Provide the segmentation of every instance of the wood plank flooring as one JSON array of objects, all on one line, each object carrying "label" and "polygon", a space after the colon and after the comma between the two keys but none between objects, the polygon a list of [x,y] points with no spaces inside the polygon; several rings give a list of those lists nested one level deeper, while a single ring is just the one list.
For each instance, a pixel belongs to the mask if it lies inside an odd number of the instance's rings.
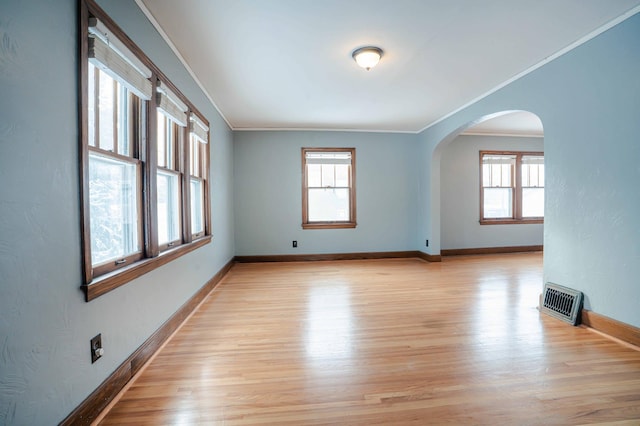
[{"label": "wood plank flooring", "polygon": [[445,424],[506,425],[597,424],[640,424],[640,352],[615,342],[585,328],[575,327],[539,313],[536,307],[543,284],[541,253],[448,257],[440,263],[429,263],[416,259],[404,259],[258,264],[237,264],[106,415],[101,425],[322,425],[404,425]]}]

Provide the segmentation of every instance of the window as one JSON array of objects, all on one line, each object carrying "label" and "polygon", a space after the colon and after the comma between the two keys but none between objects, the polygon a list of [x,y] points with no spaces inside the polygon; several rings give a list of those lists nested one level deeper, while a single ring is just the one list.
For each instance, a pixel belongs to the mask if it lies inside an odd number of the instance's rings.
[{"label": "window", "polygon": [[206,205],[205,199],[208,166],[207,159],[208,135],[209,127],[197,115],[192,114],[191,118],[190,145],[190,174],[191,214],[191,230],[193,238],[197,238],[203,236],[205,231],[205,219],[206,215],[205,210]]},{"label": "window", "polygon": [[[92,0],[82,0],[81,5],[81,113],[80,125],[82,224],[84,271],[84,286],[88,301],[211,241],[207,184],[209,151],[208,147],[209,131],[208,123],[195,108]],[[194,120],[198,123],[196,137],[188,124]]]},{"label": "window", "polygon": [[480,180],[481,184],[480,201],[480,224],[531,223],[542,223],[544,215],[544,153],[480,151]]},{"label": "window", "polygon": [[303,219],[302,228],[307,229],[338,228],[354,228],[356,224],[355,185],[355,148],[302,148],[303,191],[302,198],[303,203],[302,212]]},{"label": "window", "polygon": [[177,123],[163,113],[159,111],[157,119],[157,149],[158,153],[157,176],[157,202],[158,224],[158,243],[162,251],[181,243],[182,234],[181,201],[182,197],[180,186],[182,175],[179,168],[180,153],[182,145],[182,132]]}]

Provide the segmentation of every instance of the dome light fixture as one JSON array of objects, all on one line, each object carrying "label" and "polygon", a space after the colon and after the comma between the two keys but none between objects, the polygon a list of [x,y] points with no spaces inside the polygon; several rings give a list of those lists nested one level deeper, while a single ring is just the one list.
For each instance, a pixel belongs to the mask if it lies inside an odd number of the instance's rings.
[{"label": "dome light fixture", "polygon": [[371,46],[366,46],[357,49],[353,51],[352,56],[356,63],[361,67],[367,70],[367,71],[376,66],[379,61],[383,55],[383,51],[379,47]]}]

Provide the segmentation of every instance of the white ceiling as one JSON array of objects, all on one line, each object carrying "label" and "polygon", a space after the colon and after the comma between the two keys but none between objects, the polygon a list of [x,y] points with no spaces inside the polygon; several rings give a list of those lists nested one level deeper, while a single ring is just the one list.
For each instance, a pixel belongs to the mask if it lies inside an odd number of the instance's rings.
[{"label": "white ceiling", "polygon": [[[234,129],[333,129],[408,132],[418,132],[564,51],[581,43],[640,9],[640,0],[278,0],[136,0],[143,10],[183,59],[230,126]],[[377,67],[368,72],[358,67],[351,57],[351,51],[364,45],[377,45],[386,52]]]},{"label": "white ceiling", "polygon": [[515,111],[506,114],[500,115],[494,118],[488,119],[472,126],[463,132],[463,134],[472,135],[511,135],[518,136],[543,137],[543,126],[539,117],[531,112],[523,111]]}]

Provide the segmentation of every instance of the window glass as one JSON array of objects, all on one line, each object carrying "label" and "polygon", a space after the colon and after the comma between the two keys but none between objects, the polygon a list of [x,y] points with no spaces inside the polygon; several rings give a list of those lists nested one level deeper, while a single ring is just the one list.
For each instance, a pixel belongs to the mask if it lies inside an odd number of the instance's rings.
[{"label": "window glass", "polygon": [[157,145],[158,157],[157,161],[159,167],[167,167],[166,156],[166,144],[167,136],[166,132],[167,126],[167,120],[165,115],[159,112],[158,111],[157,118]]},{"label": "window glass", "polygon": [[128,91],[123,85],[118,85],[118,100],[117,105],[119,105],[118,112],[117,128],[118,130],[118,147],[117,152],[122,155],[127,156],[131,156],[130,145],[130,141],[132,140],[131,117],[132,106],[131,106],[133,95],[130,96]]},{"label": "window glass", "polygon": [[116,104],[117,82],[104,72],[99,72],[99,95],[98,100],[99,122],[98,126],[99,132],[99,142],[98,146],[103,150],[110,151],[114,151],[114,139],[116,134],[114,131],[114,123],[116,110]]},{"label": "window glass", "polygon": [[309,189],[309,222],[332,221],[349,221],[349,190],[345,188],[320,188],[318,189]]},{"label": "window glass", "polygon": [[123,258],[129,255],[140,251],[140,243],[138,239],[139,221],[139,207],[137,199],[137,172],[135,164],[120,161],[94,154],[89,154],[89,177],[91,240],[92,264],[99,264]]},{"label": "window glass", "polygon": [[522,207],[522,217],[544,217],[544,188],[523,188]]},{"label": "window glass", "polygon": [[157,177],[157,201],[158,223],[158,240],[160,245],[162,245],[179,240],[181,238],[180,227],[180,220],[179,183],[178,176],[172,173],[168,173],[160,170]]},{"label": "window glass", "polygon": [[95,79],[96,76],[95,71],[95,66],[89,62],[88,67],[88,109],[87,107],[88,115],[87,113],[88,121],[88,145],[96,147],[95,134],[95,113],[96,111],[95,106],[96,98],[95,88],[96,90]]},{"label": "window glass", "polygon": [[513,216],[512,211],[512,192],[511,188],[498,188],[485,188],[484,193],[484,216],[487,218],[510,218]]},{"label": "window glass", "polygon": [[195,178],[191,178],[191,225],[193,234],[198,234],[204,231],[204,224],[203,217],[204,219],[203,190],[203,185],[202,180]]}]

